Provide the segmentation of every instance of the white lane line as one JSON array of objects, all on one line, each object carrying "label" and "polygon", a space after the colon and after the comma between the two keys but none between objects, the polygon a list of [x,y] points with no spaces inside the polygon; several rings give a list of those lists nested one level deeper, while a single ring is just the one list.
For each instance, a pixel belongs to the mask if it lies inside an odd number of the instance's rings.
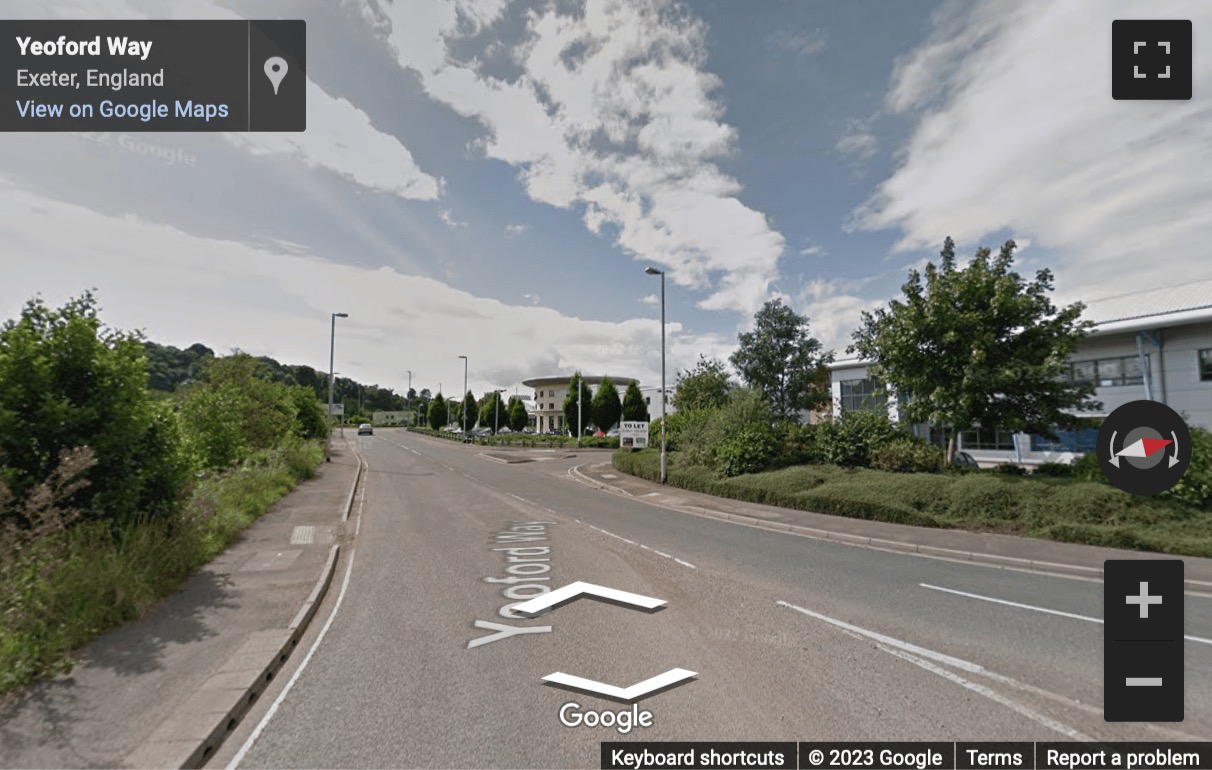
[{"label": "white lane line", "polygon": [[996,692],[985,686],[971,681],[941,667],[900,650],[883,648],[892,655],[914,663],[922,668],[992,700],[1032,720],[1066,736],[1075,741],[1090,741],[1094,739],[1060,722],[1056,721]]},{"label": "white lane line", "polygon": [[[990,597],[927,584],[921,582],[920,586],[925,588],[988,602],[1060,616],[1094,623],[1103,624],[1104,619],[1081,615]],[[1185,640],[1212,645],[1212,639],[1189,635],[1184,635]]]},{"label": "white lane line", "polygon": [[[648,546],[626,538],[593,525],[586,523],[584,524],[594,530],[623,541],[630,544],[639,546],[642,549],[647,550],[655,554],[672,560],[681,565],[692,569],[696,569],[695,565],[675,557],[670,554],[653,549]],[[578,523],[584,523],[577,519],[573,519]]]},{"label": "white lane line", "polygon": [[1021,684],[1010,678],[992,672],[977,664],[853,625],[798,606],[779,599],[775,604],[793,609],[801,613],[855,634],[869,638],[881,644],[886,651],[910,661],[928,670],[989,698],[1044,726],[1069,736],[1075,740],[1089,741],[1094,740],[1083,735],[1074,729],[1036,712],[983,686],[970,682],[962,677],[933,665],[922,659],[928,659],[971,673],[990,677],[1008,683]]},{"label": "white lane line", "polygon": [[511,497],[524,503],[530,505],[534,505],[536,504],[528,500],[513,493],[506,493]]},{"label": "white lane line", "polygon": [[350,551],[350,557],[337,600],[327,621],[300,665],[252,733],[229,764],[226,770],[233,770],[237,768],[276,712],[287,695],[303,672],[333,623],[343,600],[346,594],[349,583],[356,549]]}]

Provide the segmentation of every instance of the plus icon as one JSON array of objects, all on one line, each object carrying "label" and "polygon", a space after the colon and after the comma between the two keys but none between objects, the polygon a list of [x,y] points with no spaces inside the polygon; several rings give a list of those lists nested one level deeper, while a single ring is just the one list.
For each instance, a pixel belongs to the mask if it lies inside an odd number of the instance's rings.
[{"label": "plus icon", "polygon": [[1114,20],[1112,27],[1112,93],[1115,100],[1188,100],[1192,98],[1192,26],[1190,20]]},{"label": "plus icon", "polygon": [[1135,596],[1131,595],[1127,596],[1126,601],[1127,604],[1135,604],[1139,606],[1139,617],[1146,620],[1149,616],[1149,606],[1153,604],[1162,605],[1162,597],[1159,595],[1150,596],[1148,593],[1148,582],[1140,582],[1140,595]]}]

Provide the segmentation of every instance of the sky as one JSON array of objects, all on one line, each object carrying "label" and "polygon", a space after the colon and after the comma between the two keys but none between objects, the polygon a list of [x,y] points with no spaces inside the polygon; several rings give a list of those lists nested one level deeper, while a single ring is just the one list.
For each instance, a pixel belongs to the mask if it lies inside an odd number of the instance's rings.
[{"label": "sky", "polygon": [[[886,305],[951,235],[961,259],[1014,238],[1019,271],[1052,270],[1059,304],[1212,278],[1206,244],[1212,241],[1212,3],[1174,0],[847,0],[693,0],[386,0],[215,2],[208,0],[0,0],[3,18],[154,19],[304,19],[307,23],[307,131],[300,133],[0,134],[0,317],[11,318],[35,295],[54,305],[95,288],[104,322],[182,348],[197,342],[328,370],[331,313],[337,312],[335,370],[362,383],[459,393],[465,370],[471,390],[520,389],[525,378],[586,372],[659,384],[661,368],[660,277],[644,274],[649,266],[665,271],[667,380],[703,355],[727,359],[763,302],[777,297],[810,319],[810,331],[841,359],[864,310]],[[1194,98],[1189,101],[1116,101],[1111,98],[1111,21],[1126,18],[1191,18],[1194,26]]]}]

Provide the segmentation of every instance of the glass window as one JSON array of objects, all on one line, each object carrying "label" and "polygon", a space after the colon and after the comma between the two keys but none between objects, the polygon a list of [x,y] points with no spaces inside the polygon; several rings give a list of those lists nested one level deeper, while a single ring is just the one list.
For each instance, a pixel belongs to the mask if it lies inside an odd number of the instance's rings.
[{"label": "glass window", "polygon": [[[1140,356],[1129,356],[1072,362],[1069,371],[1069,381],[1074,384],[1092,384],[1098,387],[1106,387],[1144,384]],[[1148,366],[1149,357],[1145,356],[1145,362]]]},{"label": "glass window", "polygon": [[930,426],[928,440],[932,445],[945,448],[947,445],[951,432],[951,428],[942,428]]},{"label": "glass window", "polygon": [[961,444],[963,449],[992,450],[1014,450],[1013,436],[1011,432],[998,429],[981,427],[966,431],[961,434],[962,440]]},{"label": "glass window", "polygon": [[1212,381],[1212,349],[1203,349],[1198,352],[1198,358],[1200,377],[1200,381]]},{"label": "glass window", "polygon": [[878,381],[873,378],[863,378],[865,379],[844,380],[840,382],[840,402],[842,411],[876,411],[887,408],[887,399],[882,387]]},{"label": "glass window", "polygon": [[1031,435],[1031,451],[1067,452],[1084,453],[1095,450],[1099,431],[1094,428],[1088,428],[1079,430],[1056,430],[1057,437],[1056,441],[1037,435]]},{"label": "glass window", "polygon": [[1096,365],[1096,361],[1079,361],[1072,364],[1070,380],[1072,384],[1095,384]]}]

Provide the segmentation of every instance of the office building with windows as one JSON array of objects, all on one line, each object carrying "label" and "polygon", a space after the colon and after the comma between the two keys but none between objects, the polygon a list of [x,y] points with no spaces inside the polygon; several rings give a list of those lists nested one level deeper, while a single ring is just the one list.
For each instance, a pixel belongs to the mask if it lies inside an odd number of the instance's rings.
[{"label": "office building with windows", "polygon": [[[523,381],[523,385],[534,389],[533,404],[534,428],[540,433],[566,433],[569,429],[564,420],[563,407],[564,401],[569,392],[569,385],[573,375],[558,375],[534,378]],[[620,400],[624,397],[627,388],[633,378],[609,376],[619,392]],[[595,395],[605,376],[583,375],[583,379],[591,392]],[[586,410],[584,417],[586,424],[591,421],[588,410],[589,406],[588,402],[584,405]]]},{"label": "office building with windows", "polygon": [[[1065,374],[1071,382],[1091,383],[1102,408],[1090,417],[1103,417],[1122,404],[1139,399],[1155,400],[1169,405],[1193,427],[1212,429],[1212,280],[1179,287],[1172,287],[1089,302],[1083,315],[1097,324],[1071,357]],[[1094,449],[1098,430],[1059,431],[1056,439],[1002,430],[996,426],[981,426],[959,434],[958,447],[983,464],[1014,462],[1029,465],[1050,462],[1068,462]],[[893,420],[899,420],[898,399],[867,374],[868,362],[853,358],[829,365],[834,413],[840,414],[850,410],[886,410]],[[945,426],[913,426],[914,432],[942,446],[949,437]]]}]

